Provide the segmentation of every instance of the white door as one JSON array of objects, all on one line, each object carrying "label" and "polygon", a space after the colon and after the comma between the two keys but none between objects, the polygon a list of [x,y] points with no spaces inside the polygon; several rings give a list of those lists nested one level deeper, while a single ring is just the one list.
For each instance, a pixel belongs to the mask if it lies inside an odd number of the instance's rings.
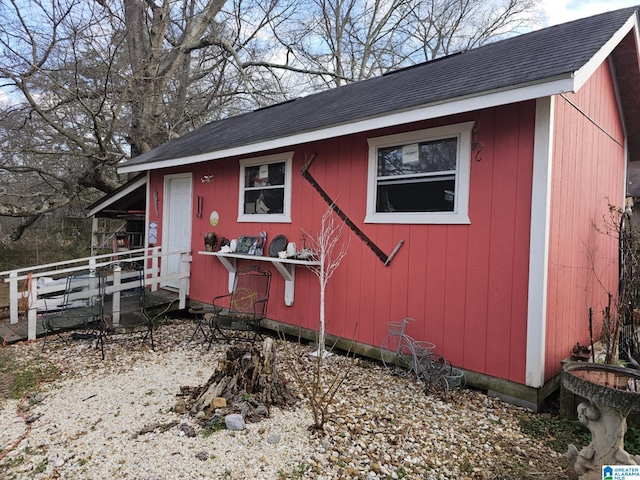
[{"label": "white door", "polygon": [[[183,174],[179,175],[165,175],[164,190],[164,206],[163,210],[162,247],[163,252],[190,251],[191,247],[191,223],[192,201],[192,174]],[[180,272],[180,254],[165,257],[161,267],[162,275]],[[179,288],[179,280],[171,280],[166,282],[164,286]]]}]

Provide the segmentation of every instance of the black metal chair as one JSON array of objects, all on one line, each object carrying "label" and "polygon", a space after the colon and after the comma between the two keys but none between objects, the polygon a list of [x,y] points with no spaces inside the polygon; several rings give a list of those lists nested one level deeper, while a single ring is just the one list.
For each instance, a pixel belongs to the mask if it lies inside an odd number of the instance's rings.
[{"label": "black metal chair", "polygon": [[[44,298],[45,312],[41,318],[44,334],[42,349],[44,349],[50,336],[55,335],[66,342],[68,338],[96,340],[96,347],[100,346],[102,356],[104,360],[104,334],[105,330],[104,317],[104,299],[105,277],[100,273],[90,272],[83,275],[76,275],[67,277],[62,298]],[[62,335],[68,332],[67,339]]]},{"label": "black metal chair", "polygon": [[213,297],[213,305],[203,316],[209,328],[208,337],[208,348],[210,348],[213,341],[216,337],[216,332],[229,341],[223,330],[231,330],[253,332],[253,340],[257,339],[260,334],[261,321],[266,317],[271,279],[271,272],[260,267],[253,265],[238,270],[235,277],[233,291],[229,294]]},{"label": "black metal chair", "polygon": [[122,339],[126,340],[132,337],[139,336],[143,342],[149,339],[151,344],[151,350],[155,349],[154,331],[157,320],[169,310],[171,306],[177,299],[163,306],[154,303],[151,292],[145,287],[145,273],[143,265],[133,264],[131,270],[124,271],[129,273],[128,277],[120,284],[128,286],[121,291],[120,298],[120,318],[118,324],[114,324],[111,318],[108,322],[108,333],[116,335],[122,334],[126,336]]}]

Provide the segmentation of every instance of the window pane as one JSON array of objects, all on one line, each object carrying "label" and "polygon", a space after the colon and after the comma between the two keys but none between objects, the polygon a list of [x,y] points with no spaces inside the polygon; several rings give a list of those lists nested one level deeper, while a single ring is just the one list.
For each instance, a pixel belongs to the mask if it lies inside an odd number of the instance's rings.
[{"label": "window pane", "polygon": [[244,214],[282,214],[284,211],[284,188],[271,188],[267,189],[260,189],[246,190],[244,197]]},{"label": "window pane", "polygon": [[412,175],[456,170],[457,152],[457,138],[449,138],[439,140],[406,145],[378,148],[377,177]]},{"label": "window pane", "polygon": [[245,188],[250,188],[277,185],[284,185],[285,181],[285,162],[279,162],[277,163],[249,166],[245,167]]},{"label": "window pane", "polygon": [[454,210],[455,179],[448,178],[444,179],[437,179],[429,178],[424,181],[384,183],[379,183],[377,187],[377,195],[376,212],[449,212]]}]

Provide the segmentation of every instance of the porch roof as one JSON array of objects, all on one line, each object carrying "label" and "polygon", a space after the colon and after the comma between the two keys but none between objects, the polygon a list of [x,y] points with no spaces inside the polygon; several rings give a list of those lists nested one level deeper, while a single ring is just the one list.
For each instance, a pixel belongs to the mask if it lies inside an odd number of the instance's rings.
[{"label": "porch roof", "polygon": [[93,216],[105,218],[111,218],[122,217],[137,212],[138,215],[146,209],[146,185],[147,179],[146,174],[142,173],[137,175],[129,181],[110,193],[102,197],[98,200],[87,207],[88,212],[87,217]]},{"label": "porch roof", "polygon": [[[314,94],[208,124],[126,162],[119,168],[119,172],[135,172],[188,164],[246,154],[396,125],[567,92],[576,92],[599,65],[622,43],[627,49],[613,56],[617,72],[627,72],[628,80],[621,80],[623,109],[630,111],[627,101],[640,113],[640,87],[637,45],[638,41],[637,6],[618,10],[546,28],[392,72],[388,74]],[[630,152],[640,152],[640,127],[635,127],[633,114],[625,113],[627,127],[638,131],[629,131],[630,137],[639,139],[630,143]]]}]

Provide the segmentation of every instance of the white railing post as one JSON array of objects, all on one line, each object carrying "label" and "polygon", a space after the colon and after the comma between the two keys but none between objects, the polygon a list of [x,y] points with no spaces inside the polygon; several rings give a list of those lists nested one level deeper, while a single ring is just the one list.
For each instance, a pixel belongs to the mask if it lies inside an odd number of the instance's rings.
[{"label": "white railing post", "polygon": [[10,310],[10,323],[13,324],[17,323],[19,314],[18,307],[18,279],[17,281],[18,271],[12,271],[9,275],[10,280],[9,284]]},{"label": "white railing post", "polygon": [[114,327],[119,326],[120,318],[120,296],[121,274],[121,265],[115,265],[113,272],[113,288],[114,288],[112,300],[112,323]]},{"label": "white railing post", "polygon": [[181,275],[180,281],[179,296],[179,308],[182,309],[186,308],[186,296],[188,291],[189,283],[190,261],[190,253],[181,253],[180,271]]},{"label": "white railing post", "polygon": [[152,248],[151,271],[151,277],[152,281],[151,286],[151,291],[157,291],[158,287],[157,277],[159,276],[159,252],[160,250],[157,246]]},{"label": "white railing post", "polygon": [[99,283],[97,276],[96,265],[96,258],[90,258],[88,263],[89,263],[89,299],[89,305],[92,306],[94,305],[97,298],[99,298],[100,292],[96,293]]},{"label": "white railing post", "polygon": [[37,336],[37,308],[36,304],[37,300],[37,279],[32,277],[29,286],[28,309],[28,323],[27,336],[28,340],[35,340]]}]

